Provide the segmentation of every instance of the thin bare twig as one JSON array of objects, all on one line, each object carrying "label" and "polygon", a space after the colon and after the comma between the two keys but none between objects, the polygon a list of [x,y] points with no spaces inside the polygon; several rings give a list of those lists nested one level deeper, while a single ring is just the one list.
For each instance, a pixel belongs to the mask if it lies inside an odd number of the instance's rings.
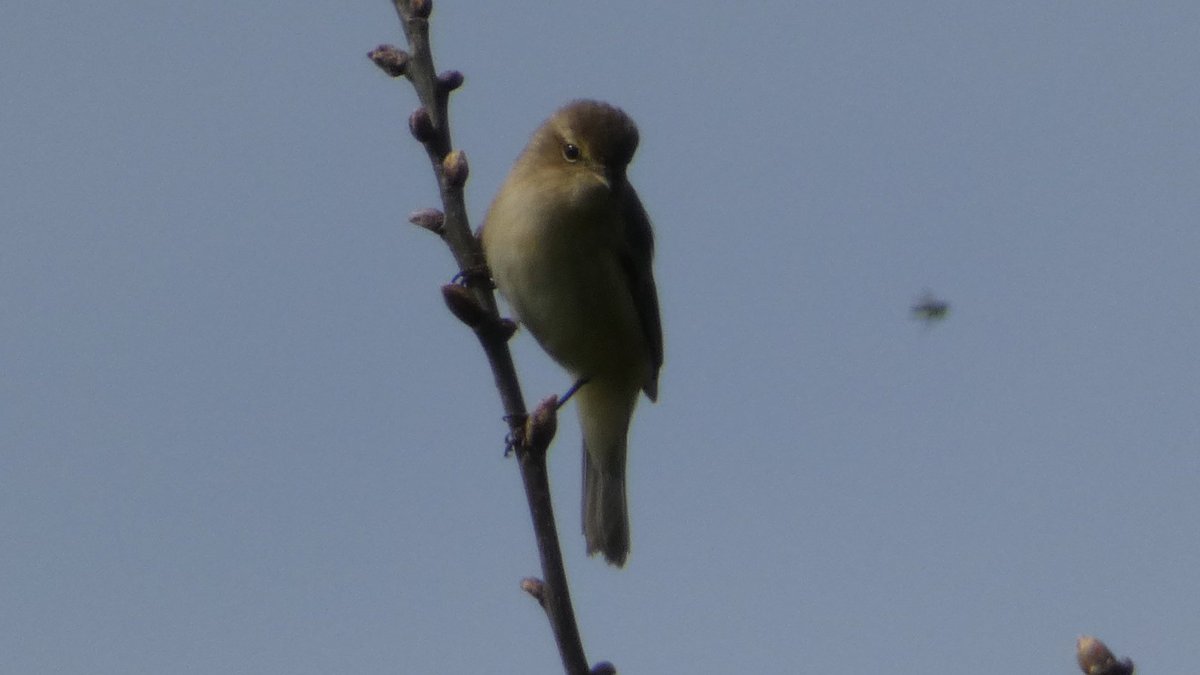
[{"label": "thin bare twig", "polygon": [[513,323],[500,318],[479,242],[471,232],[462,191],[469,172],[465,154],[452,148],[448,112],[449,94],[463,83],[463,76],[455,70],[436,75],[429,40],[430,0],[393,0],[408,43],[408,52],[386,44],[371,51],[369,57],[391,77],[405,76],[412,84],[422,105],[409,118],[410,132],[426,148],[438,185],[444,211],[422,209],[409,216],[414,223],[443,237],[458,264],[461,283],[444,286],[443,296],[454,315],[473,329],[488,359],[509,427],[533,522],[544,579],[522,581],[522,585],[538,599],[550,622],[565,671],[571,675],[585,675],[591,672],[615,672],[607,662],[597,664],[598,671],[589,671],[572,606],[552,508],[546,463],[546,450],[556,427],[556,398],[549,398],[528,415],[507,342],[513,331]]}]

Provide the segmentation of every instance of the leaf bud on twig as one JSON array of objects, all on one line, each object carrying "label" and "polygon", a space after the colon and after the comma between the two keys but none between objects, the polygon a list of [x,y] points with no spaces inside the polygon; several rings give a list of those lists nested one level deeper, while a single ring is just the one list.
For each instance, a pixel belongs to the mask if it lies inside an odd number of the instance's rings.
[{"label": "leaf bud on twig", "polygon": [[443,296],[446,303],[453,315],[465,324],[473,329],[478,328],[485,321],[487,314],[469,289],[459,284],[447,284],[442,287]]},{"label": "leaf bud on twig", "polygon": [[410,131],[415,139],[423,144],[430,142],[435,137],[436,132],[428,111],[423,106],[413,111],[409,118],[409,125]]},{"label": "leaf bud on twig", "polygon": [[408,53],[392,45],[384,44],[368,52],[368,57],[387,74],[393,78],[405,75],[410,58]]},{"label": "leaf bud on twig", "polygon": [[413,224],[428,230],[440,236],[443,234],[443,228],[445,217],[443,212],[437,209],[431,208],[425,208],[413,212],[409,214],[409,221]]},{"label": "leaf bud on twig", "polygon": [[469,173],[469,169],[466,156],[464,152],[460,150],[454,150],[447,155],[443,160],[443,168],[446,180],[448,184],[454,187],[460,187],[465,184]]}]

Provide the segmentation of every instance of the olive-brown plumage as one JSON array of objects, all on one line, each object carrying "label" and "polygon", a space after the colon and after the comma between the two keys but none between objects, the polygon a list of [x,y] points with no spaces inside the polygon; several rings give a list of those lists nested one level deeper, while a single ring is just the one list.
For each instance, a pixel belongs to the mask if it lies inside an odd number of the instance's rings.
[{"label": "olive-brown plumage", "polygon": [[589,554],[601,552],[610,564],[623,566],[630,548],[625,489],[626,437],[640,391],[655,401],[663,348],[657,293],[651,267],[654,247],[650,221],[625,173],[639,142],[636,126],[624,112],[603,102],[580,100],[561,108],[534,133],[489,209],[482,231],[483,246],[494,280],[518,318],[551,356],[577,380],[587,378],[575,397],[583,436],[583,528]]}]

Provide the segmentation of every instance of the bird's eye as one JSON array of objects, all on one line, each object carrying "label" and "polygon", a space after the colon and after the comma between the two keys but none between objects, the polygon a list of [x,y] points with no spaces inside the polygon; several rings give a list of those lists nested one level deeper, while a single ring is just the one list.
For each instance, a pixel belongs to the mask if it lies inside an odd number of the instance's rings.
[{"label": "bird's eye", "polygon": [[563,156],[568,162],[575,162],[581,158],[581,152],[578,146],[569,143],[564,145],[562,150]]}]

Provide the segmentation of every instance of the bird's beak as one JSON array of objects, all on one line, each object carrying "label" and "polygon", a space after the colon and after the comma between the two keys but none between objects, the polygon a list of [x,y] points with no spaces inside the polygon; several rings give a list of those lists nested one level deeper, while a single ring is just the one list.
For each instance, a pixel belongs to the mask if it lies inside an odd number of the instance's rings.
[{"label": "bird's beak", "polygon": [[602,175],[602,181],[606,188],[611,191],[615,189],[619,186],[626,180],[625,173],[623,168],[616,168],[604,167]]},{"label": "bird's beak", "polygon": [[610,171],[604,166],[598,164],[592,167],[592,173],[595,178],[607,191],[611,191],[616,182],[614,181]]}]

